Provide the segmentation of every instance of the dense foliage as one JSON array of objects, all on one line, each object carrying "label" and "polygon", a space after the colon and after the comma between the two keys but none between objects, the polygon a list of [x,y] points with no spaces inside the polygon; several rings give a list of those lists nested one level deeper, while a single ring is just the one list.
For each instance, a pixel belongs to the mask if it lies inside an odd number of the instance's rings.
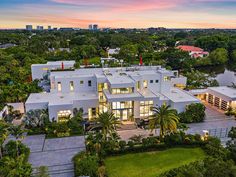
[{"label": "dense foliage", "polygon": [[179,114],[180,120],[180,122],[185,123],[190,123],[203,122],[205,118],[205,106],[203,104],[199,103],[194,103],[186,106],[186,110],[183,112]]},{"label": "dense foliage", "polygon": [[[25,101],[29,93],[42,91],[37,85],[37,81],[32,82],[30,75],[30,65],[36,63],[44,63],[48,61],[67,60],[76,60],[77,67],[81,64],[99,64],[99,57],[107,57],[106,49],[110,48],[120,48],[120,53],[114,56],[119,59],[124,59],[126,65],[133,64],[138,64],[140,55],[142,55],[143,61],[146,65],[151,64],[159,64],[176,69],[180,69],[184,74],[189,71],[194,67],[215,65],[224,64],[228,62],[235,63],[236,59],[236,35],[233,31],[215,30],[193,30],[191,31],[177,30],[143,31],[135,30],[126,30],[115,32],[113,30],[106,32],[99,32],[94,33],[84,30],[79,31],[40,31],[36,32],[20,31],[0,31],[0,44],[12,43],[18,46],[0,50],[0,71],[1,75],[0,82],[0,109],[6,102],[12,102]],[[194,45],[202,48],[207,51],[211,52],[209,57],[198,59],[191,59],[187,53],[174,48],[176,44],[181,45]]]}]

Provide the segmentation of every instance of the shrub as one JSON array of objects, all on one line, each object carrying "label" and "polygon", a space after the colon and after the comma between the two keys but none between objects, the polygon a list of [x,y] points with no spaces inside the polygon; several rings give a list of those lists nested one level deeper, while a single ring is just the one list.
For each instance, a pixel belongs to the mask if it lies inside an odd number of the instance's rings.
[{"label": "shrub", "polygon": [[209,155],[216,158],[227,159],[229,155],[229,151],[226,149],[221,145],[221,141],[218,138],[210,137],[209,136],[208,141],[204,148],[205,152]]},{"label": "shrub", "polygon": [[[17,142],[12,140],[10,141],[5,145],[4,150],[4,155],[8,156],[12,158],[16,158],[17,156],[17,144],[16,144]],[[19,151],[18,155],[21,156],[19,155],[24,155],[24,159],[26,163],[28,160],[29,155],[30,153],[30,149],[25,145],[19,141],[18,144],[18,153]]]},{"label": "shrub", "polygon": [[142,140],[143,136],[144,135],[135,135],[129,138],[129,139],[135,143],[136,144],[140,144]]},{"label": "shrub", "polygon": [[119,144],[120,150],[124,150],[126,145],[126,141],[119,141]]},{"label": "shrub", "polygon": [[181,135],[179,134],[181,133],[172,133],[170,134],[166,136],[165,135],[164,141],[166,144],[167,145],[171,146],[172,145],[176,145],[183,144],[183,139]]},{"label": "shrub", "polygon": [[132,141],[128,141],[127,145],[128,145],[130,149],[134,147],[134,142]]},{"label": "shrub", "polygon": [[89,155],[84,152],[80,152],[82,153],[77,154],[73,159],[75,171],[75,176],[83,176],[98,177],[98,172],[101,171],[97,169],[99,169],[99,163],[98,165],[99,160],[97,156],[93,155]]},{"label": "shrub", "polygon": [[187,105],[186,108],[185,112],[183,112],[179,114],[180,120],[180,122],[185,123],[186,123],[203,122],[205,118],[205,106],[203,104],[199,103],[192,103],[194,104]]},{"label": "shrub", "polygon": [[159,140],[157,137],[146,137],[148,138],[143,138],[142,141],[142,145],[146,147],[155,145],[161,142]]}]

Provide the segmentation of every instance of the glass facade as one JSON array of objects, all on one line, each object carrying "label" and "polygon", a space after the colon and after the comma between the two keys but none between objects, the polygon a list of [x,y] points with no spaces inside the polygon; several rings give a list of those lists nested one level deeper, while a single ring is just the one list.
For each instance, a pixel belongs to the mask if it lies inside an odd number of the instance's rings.
[{"label": "glass facade", "polygon": [[152,109],[153,105],[153,101],[141,101],[140,104],[140,117],[144,117],[151,116],[153,114]]},{"label": "glass facade", "polygon": [[111,105],[112,112],[113,112],[115,117],[119,118],[121,121],[125,121],[132,120],[133,118],[133,114],[134,108],[133,110],[134,105],[133,101],[126,101],[122,102],[112,102]]},{"label": "glass facade", "polygon": [[64,111],[60,111],[57,113],[58,121],[59,122],[65,122],[69,120],[72,113],[71,110],[62,110]]},{"label": "glass facade", "polygon": [[124,94],[133,93],[133,88],[131,87],[127,88],[112,88],[111,91],[112,94]]},{"label": "glass facade", "polygon": [[97,117],[97,109],[95,108],[89,108],[88,111],[88,116],[89,120],[94,119]]},{"label": "glass facade", "polygon": [[108,89],[108,87],[107,83],[99,83],[98,86],[99,104],[98,111],[100,113],[109,111],[108,110],[107,104],[106,102],[106,98],[103,92],[104,89]]}]

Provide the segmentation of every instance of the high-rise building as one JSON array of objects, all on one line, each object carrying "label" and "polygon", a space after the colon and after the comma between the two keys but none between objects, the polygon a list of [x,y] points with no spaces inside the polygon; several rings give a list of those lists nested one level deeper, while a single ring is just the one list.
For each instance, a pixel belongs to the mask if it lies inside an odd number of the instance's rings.
[{"label": "high-rise building", "polygon": [[98,30],[98,25],[96,24],[90,24],[89,26],[89,30],[95,31]]},{"label": "high-rise building", "polygon": [[90,24],[89,26],[89,30],[93,30],[93,24]]},{"label": "high-rise building", "polygon": [[26,30],[31,31],[32,31],[33,27],[32,25],[26,25]]},{"label": "high-rise building", "polygon": [[43,30],[45,28],[42,26],[37,26],[37,30]]},{"label": "high-rise building", "polygon": [[48,26],[48,30],[52,30],[52,27],[50,26]]}]

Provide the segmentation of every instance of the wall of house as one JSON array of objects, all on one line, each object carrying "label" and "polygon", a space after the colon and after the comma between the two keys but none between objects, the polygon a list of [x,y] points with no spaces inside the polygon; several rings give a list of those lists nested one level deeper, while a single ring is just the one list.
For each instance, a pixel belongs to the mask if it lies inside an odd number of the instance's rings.
[{"label": "wall of house", "polygon": [[36,103],[25,103],[25,111],[27,112],[31,110],[40,109],[46,109],[48,106],[48,102],[43,102],[39,103],[35,102]]},{"label": "wall of house", "polygon": [[[76,92],[81,92],[96,91],[97,89],[97,82],[95,76],[89,77],[91,76],[85,76],[78,78],[79,77],[63,78],[55,78],[51,81],[51,85],[53,80],[54,84],[54,90],[52,87],[51,91],[52,93],[59,92],[58,89],[58,82],[61,82],[61,86],[62,88],[61,92],[63,93]],[[74,91],[71,91],[70,88],[70,83],[72,80],[74,87]],[[91,81],[91,86],[88,85],[88,82]],[[83,84],[79,83],[82,81],[83,81]]]}]

